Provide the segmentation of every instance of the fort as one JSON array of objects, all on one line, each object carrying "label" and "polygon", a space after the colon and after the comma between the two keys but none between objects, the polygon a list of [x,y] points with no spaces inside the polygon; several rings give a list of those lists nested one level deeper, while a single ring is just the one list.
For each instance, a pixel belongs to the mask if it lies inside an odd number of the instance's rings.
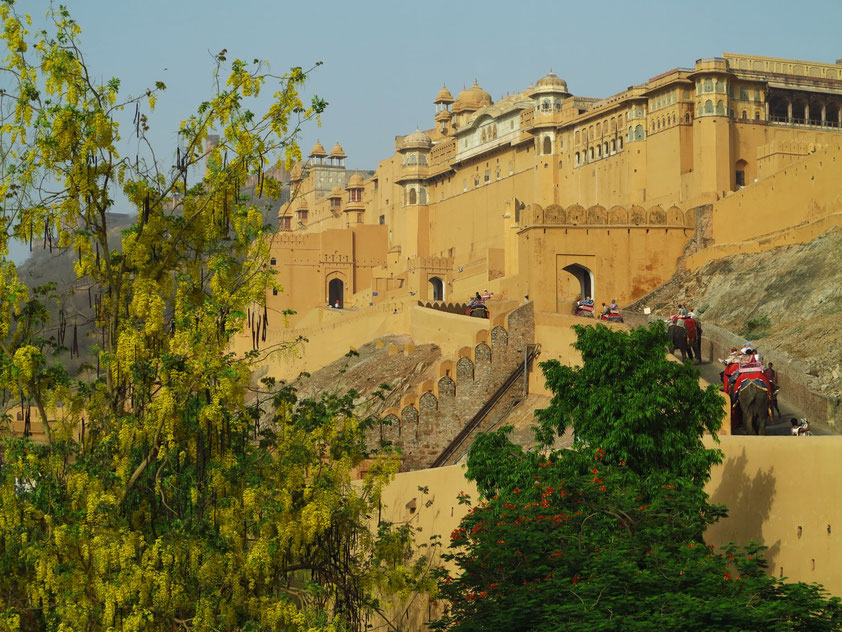
[{"label": "fort", "polygon": [[[269,376],[291,382],[302,372],[316,372],[352,349],[391,333],[409,336],[416,345],[434,343],[442,351],[431,378],[419,382],[385,411],[370,440],[387,439],[403,449],[402,472],[384,494],[383,519],[423,525],[426,533],[449,533],[465,511],[455,503],[455,491],[472,488],[458,463],[475,432],[501,425],[517,409],[548,398],[536,357],[576,364],[571,306],[580,295],[627,305],[660,287],[681,270],[697,270],[711,262],[738,254],[762,253],[781,246],[808,243],[842,222],[842,61],[833,64],[724,53],[721,57],[701,58],[690,68],[674,68],[606,98],[579,97],[552,71],[524,89],[495,101],[475,81],[455,96],[444,86],[432,99],[432,126],[395,137],[395,152],[370,170],[350,170],[339,142],[328,152],[320,142],[289,172],[289,194],[282,197],[269,257],[280,287],[267,291],[265,311],[234,338],[235,351],[288,346],[287,352],[267,355],[264,370]],[[714,470],[708,489],[714,502],[728,504],[731,515],[708,534],[710,543],[756,540],[768,543],[771,572],[797,580],[822,581],[833,594],[842,594],[842,571],[831,562],[842,548],[835,540],[842,514],[820,494],[804,494],[804,481],[831,480],[838,471],[839,437],[816,437],[792,442],[780,437],[730,437],[726,426],[720,443],[726,461]],[[39,414],[22,407],[12,410],[14,431],[43,438]],[[465,316],[464,302],[483,289],[491,293],[489,320]],[[417,510],[412,500],[420,484],[430,486],[432,502]],[[839,407],[826,406],[825,423],[832,426]]]},{"label": "fort", "polygon": [[[348,170],[339,142],[328,152],[318,141],[306,159],[291,168],[289,198],[281,205],[270,260],[283,291],[268,291],[265,341],[245,330],[235,341],[240,350],[303,339],[294,352],[270,356],[266,368],[273,377],[288,380],[338,359],[349,349],[389,334],[406,334],[417,344],[436,343],[443,353],[432,380],[421,382],[384,413],[377,435],[403,447],[403,471],[388,492],[383,510],[390,520],[423,523],[427,532],[444,533],[459,521],[451,500],[457,490],[470,487],[459,467],[423,469],[457,462],[471,433],[501,423],[522,398],[510,379],[522,364],[529,396],[548,396],[537,363],[523,359],[531,350],[574,364],[571,306],[578,296],[629,304],[669,281],[678,270],[697,270],[709,262],[740,253],[760,253],[783,245],[806,244],[842,220],[842,65],[726,53],[720,57],[700,58],[692,68],[673,68],[606,98],[577,97],[554,72],[496,101],[475,82],[454,96],[445,86],[433,97],[432,126],[395,137],[395,151],[369,171]],[[716,469],[709,488],[715,501],[728,504],[732,514],[709,536],[713,543],[759,538],[772,546],[768,556],[773,571],[797,579],[823,581],[836,595],[842,593],[842,575],[821,561],[833,558],[836,509],[802,495],[796,472],[838,467],[831,456],[838,438],[813,439],[794,446],[782,439],[721,436],[726,462]],[[406,515],[407,499],[421,480],[434,482],[436,504]],[[459,306],[483,289],[491,293],[489,321],[464,317]],[[767,483],[774,489],[752,499]]]},{"label": "fort", "polygon": [[[528,295],[538,311],[565,313],[579,293],[628,304],[669,279],[692,239],[695,252],[688,262],[691,266],[722,254],[786,239],[807,239],[811,226],[824,227],[838,222],[839,201],[832,176],[842,135],[842,66],[726,53],[721,57],[698,59],[693,68],[675,68],[602,100],[575,96],[562,78],[550,72],[530,87],[496,101],[475,82],[454,97],[444,86],[434,98],[433,127],[395,137],[395,154],[381,161],[373,172],[346,170],[344,149],[337,143],[329,154],[317,141],[307,160],[292,167],[290,200],[279,211],[280,230],[272,246],[272,260],[284,292],[267,296],[270,313],[293,309],[292,326],[311,318],[310,310],[328,305],[360,310],[397,299],[463,301],[480,288],[516,301]],[[789,186],[800,172],[800,187]]]}]

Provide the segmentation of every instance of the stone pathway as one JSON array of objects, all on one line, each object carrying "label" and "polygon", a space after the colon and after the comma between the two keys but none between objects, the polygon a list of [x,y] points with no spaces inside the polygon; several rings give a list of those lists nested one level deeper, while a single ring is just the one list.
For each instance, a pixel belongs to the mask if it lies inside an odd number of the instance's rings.
[{"label": "stone pathway", "polygon": [[[775,418],[775,422],[767,425],[767,434],[779,436],[784,435],[790,435],[791,424],[790,420],[794,417],[801,418],[807,416],[804,412],[790,404],[782,391],[778,398],[778,404],[782,415]],[[721,384],[719,374],[723,367],[720,363],[707,361],[695,365],[704,379],[713,384]],[[814,435],[833,435],[830,431],[816,423],[811,429]],[[734,434],[745,434],[742,428],[737,428]]]}]

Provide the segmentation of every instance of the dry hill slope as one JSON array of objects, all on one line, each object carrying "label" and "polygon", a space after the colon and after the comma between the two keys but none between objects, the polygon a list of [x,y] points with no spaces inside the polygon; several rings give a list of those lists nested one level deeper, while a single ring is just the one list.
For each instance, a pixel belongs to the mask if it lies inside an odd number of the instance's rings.
[{"label": "dry hill slope", "polygon": [[[360,408],[359,413],[365,415],[379,415],[390,406],[397,406],[404,395],[414,391],[423,381],[436,378],[434,367],[442,357],[438,346],[430,344],[413,347],[410,336],[400,335],[390,335],[368,343],[359,348],[356,353],[344,356],[310,375],[302,377],[292,383],[300,398],[314,398],[325,392],[342,394],[354,388],[360,395],[357,401]],[[372,399],[372,395],[382,384],[389,384],[390,390],[385,391],[386,400]]]},{"label": "dry hill slope", "polygon": [[674,311],[678,304],[693,306],[701,315],[702,322],[711,322],[757,343],[761,350],[774,350],[789,358],[809,375],[812,386],[826,395],[838,398],[842,395],[842,262],[842,229],[833,228],[807,244],[781,247],[764,253],[739,255],[713,261],[694,272],[680,271],[672,280],[629,307],[633,310],[649,307],[657,314],[666,315]]}]

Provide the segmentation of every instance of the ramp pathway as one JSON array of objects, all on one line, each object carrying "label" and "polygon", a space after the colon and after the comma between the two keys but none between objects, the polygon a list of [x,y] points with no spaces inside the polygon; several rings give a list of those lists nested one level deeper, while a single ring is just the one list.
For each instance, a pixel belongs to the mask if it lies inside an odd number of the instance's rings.
[{"label": "ramp pathway", "polygon": [[[785,392],[781,392],[778,397],[778,404],[782,415],[775,418],[774,423],[767,424],[767,435],[790,435],[791,421],[793,417],[800,418],[808,416],[803,411],[797,408],[787,401]],[[722,364],[715,360],[712,362],[706,361],[701,364],[695,364],[703,378],[712,384],[722,384],[719,374],[723,368]],[[831,435],[834,434],[821,424],[813,424],[811,428],[814,435]],[[734,434],[745,434],[743,428],[736,428]]]}]

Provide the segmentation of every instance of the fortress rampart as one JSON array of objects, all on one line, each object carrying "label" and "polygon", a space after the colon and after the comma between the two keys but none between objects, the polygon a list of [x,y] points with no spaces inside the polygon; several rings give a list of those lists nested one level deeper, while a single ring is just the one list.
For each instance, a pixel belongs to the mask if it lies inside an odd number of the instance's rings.
[{"label": "fortress rampart", "polygon": [[[513,310],[505,318],[506,326],[498,324],[476,333],[474,344],[460,349],[457,356],[441,361],[436,368],[437,380],[425,382],[413,393],[405,395],[398,406],[384,411],[380,425],[370,437],[370,442],[387,441],[401,448],[403,469],[416,469],[429,467],[432,463],[500,386],[519,363],[523,363],[526,344],[534,344],[534,311],[531,303]],[[525,394],[521,388],[503,402],[500,413]],[[499,414],[487,417],[487,428],[500,418]]]}]

